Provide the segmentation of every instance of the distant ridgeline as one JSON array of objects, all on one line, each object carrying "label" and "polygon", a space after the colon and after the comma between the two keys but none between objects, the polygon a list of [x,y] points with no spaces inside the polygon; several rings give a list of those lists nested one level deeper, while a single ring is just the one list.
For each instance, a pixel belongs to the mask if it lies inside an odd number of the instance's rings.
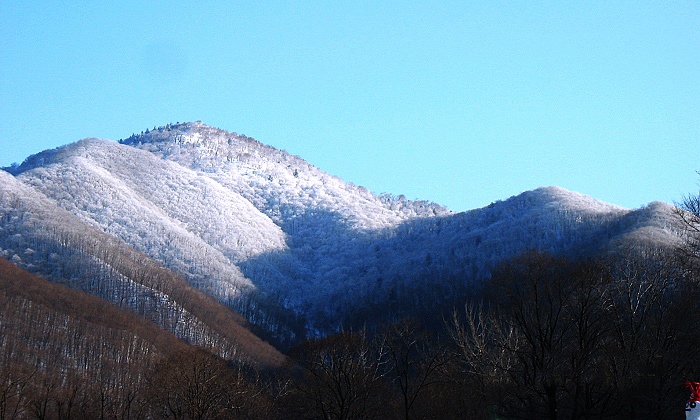
[{"label": "distant ridgeline", "polygon": [[[182,338],[217,350],[222,354],[254,352],[255,346],[242,350],[236,338],[240,331],[225,330],[210,314],[232,307],[256,328],[257,333],[285,348],[308,336],[324,335],[346,327],[357,327],[417,315],[442,319],[443,311],[463,304],[468,294],[489,278],[498,264],[533,248],[565,258],[599,256],[637,247],[674,247],[681,232],[670,205],[656,202],[637,210],[624,209],[557,187],[539,188],[479,209],[456,214],[434,203],[376,194],[323,172],[300,158],[247,137],[197,123],[170,124],[116,141],[88,139],[33,155],[21,165],[0,173],[0,254],[21,268],[137,311]],[[233,324],[246,325],[240,318]]]}]

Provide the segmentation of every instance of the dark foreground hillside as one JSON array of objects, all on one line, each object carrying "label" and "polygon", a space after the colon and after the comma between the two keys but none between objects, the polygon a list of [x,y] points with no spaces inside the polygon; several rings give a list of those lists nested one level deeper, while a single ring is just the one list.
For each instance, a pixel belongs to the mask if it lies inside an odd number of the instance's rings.
[{"label": "dark foreground hillside", "polygon": [[35,277],[0,257],[0,419],[31,418],[41,419],[134,418],[178,418],[265,417],[272,406],[261,395],[254,368],[226,361],[205,350],[190,346],[170,333],[130,311],[121,309],[99,298]]},{"label": "dark foreground hillside", "polygon": [[604,259],[575,261],[538,252],[525,253],[500,265],[478,294],[439,323],[413,318],[303,342],[292,350],[287,366],[261,368],[226,360],[190,346],[152,324],[96,298],[32,276],[0,259],[0,368],[1,372],[0,407],[2,418],[369,418],[379,419],[420,418],[681,418],[687,393],[682,383],[697,378],[699,339],[693,319],[700,309],[700,289],[697,276],[669,252],[656,249],[638,249]]},{"label": "dark foreground hillside", "polygon": [[172,335],[143,320],[134,314],[119,309],[98,298],[33,276],[0,258],[0,377],[3,381],[0,385],[0,414],[5,418],[25,417],[58,418],[90,413],[101,408],[113,415],[130,413],[134,408],[130,407],[144,386],[148,371],[160,361],[186,348],[185,344]]}]

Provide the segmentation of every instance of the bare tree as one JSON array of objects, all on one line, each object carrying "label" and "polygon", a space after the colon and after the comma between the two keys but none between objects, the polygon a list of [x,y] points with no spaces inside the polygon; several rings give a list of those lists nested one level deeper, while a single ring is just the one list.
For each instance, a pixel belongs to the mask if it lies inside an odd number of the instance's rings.
[{"label": "bare tree", "polygon": [[636,249],[619,256],[610,262],[611,280],[608,285],[605,311],[610,327],[609,338],[604,348],[606,353],[606,363],[601,365],[614,380],[614,390],[620,411],[647,418],[671,416],[682,391],[681,384],[691,377],[699,360],[694,349],[699,345],[695,325],[691,320],[696,317],[700,297],[698,285],[673,255],[667,251],[656,249]]},{"label": "bare tree", "polygon": [[516,353],[522,345],[520,336],[515,328],[507,319],[496,312],[488,310],[483,304],[467,303],[462,313],[455,309],[448,327],[449,334],[456,346],[456,373],[454,381],[467,397],[464,409],[467,418],[488,418],[493,410],[497,410],[499,405],[509,405],[513,396],[509,391],[510,385],[509,374],[517,362]]},{"label": "bare tree", "polygon": [[403,418],[407,419],[421,416],[417,413],[419,406],[424,407],[429,404],[418,404],[421,399],[429,398],[429,391],[442,383],[441,371],[447,364],[450,358],[450,353],[447,348],[436,341],[433,336],[415,320],[407,319],[386,327],[381,337],[385,344],[389,372],[388,376],[398,390],[400,397],[400,406]]},{"label": "bare tree", "polygon": [[382,396],[382,381],[385,371],[383,364],[383,349],[372,346],[365,333],[344,332],[324,339],[307,342],[298,349],[296,356],[300,369],[297,375],[296,388],[290,396],[292,400],[290,407],[299,417],[308,418],[341,419],[370,418],[386,418],[380,413],[384,403]]},{"label": "bare tree", "polygon": [[[680,221],[685,231],[684,242],[679,250],[681,255],[686,263],[697,271],[700,264],[700,190],[697,194],[687,194],[680,203],[676,203],[675,213]],[[697,172],[700,176],[700,171]]]},{"label": "bare tree", "polygon": [[0,420],[21,418],[25,409],[27,394],[27,390],[31,385],[35,371],[28,371],[11,366],[0,366]]},{"label": "bare tree", "polygon": [[231,377],[225,361],[204,350],[194,349],[186,349],[170,357],[158,366],[149,386],[149,395],[156,411],[156,415],[164,418],[185,419],[223,418],[227,415],[227,391],[230,384]]},{"label": "bare tree", "polygon": [[537,252],[531,252],[502,265],[495,273],[493,280],[486,286],[484,306],[468,305],[462,318],[457,312],[453,315],[451,334],[457,346],[462,370],[485,401],[493,405],[483,404],[481,415],[488,414],[482,410],[493,410],[512,417],[582,418],[603,415],[609,404],[606,383],[599,368],[604,356],[602,349],[606,339],[608,328],[603,310],[605,295],[606,272],[602,266],[591,263],[573,263]]}]

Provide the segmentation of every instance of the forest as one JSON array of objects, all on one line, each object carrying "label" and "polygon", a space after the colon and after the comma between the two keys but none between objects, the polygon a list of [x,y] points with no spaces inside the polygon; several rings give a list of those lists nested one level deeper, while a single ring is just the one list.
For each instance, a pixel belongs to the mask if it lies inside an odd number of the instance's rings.
[{"label": "forest", "polygon": [[[114,309],[95,298],[68,296],[77,291],[49,283],[31,287],[32,282],[42,281],[8,263],[2,263],[2,365],[4,381],[0,390],[0,418],[323,418],[327,419],[388,418],[681,418],[687,393],[682,384],[697,373],[699,338],[694,320],[700,309],[697,230],[679,250],[630,249],[613,256],[595,259],[568,259],[532,250],[500,264],[489,281],[462,306],[444,314],[441,322],[404,318],[301,342],[289,351],[284,363],[275,366],[223,358],[160,333],[139,330],[149,327],[135,315]],[[690,229],[697,229],[700,214],[679,210]]]},{"label": "forest", "polygon": [[680,418],[689,393],[683,383],[700,379],[694,317],[700,304],[700,194],[689,196],[675,206],[657,202],[631,211],[556,187],[539,188],[468,212],[454,213],[438,205],[370,192],[322,172],[300,159],[249,138],[193,122],[163,127],[121,141],[87,140],[32,156],[9,172],[0,170],[0,419],[158,419],[162,418],[333,419],[401,419]]}]

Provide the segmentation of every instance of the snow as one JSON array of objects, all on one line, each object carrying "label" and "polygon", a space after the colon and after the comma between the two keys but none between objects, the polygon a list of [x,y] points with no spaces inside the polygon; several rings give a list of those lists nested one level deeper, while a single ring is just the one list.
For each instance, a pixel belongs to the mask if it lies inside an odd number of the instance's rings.
[{"label": "snow", "polygon": [[[309,320],[309,328],[328,329],[344,315],[371,302],[379,304],[395,293],[433,292],[451,281],[464,284],[484,280],[498,262],[532,248],[563,254],[600,251],[602,236],[617,246],[629,240],[671,244],[678,236],[671,217],[671,207],[658,202],[637,210],[623,209],[559,187],[544,187],[458,215],[434,203],[407,200],[402,196],[377,195],[321,171],[300,158],[264,145],[257,140],[195,122],[169,125],[117,142],[89,139],[32,156],[18,169],[16,178],[0,170],[0,197],[26,190],[44,202],[68,212],[86,224],[115,237],[186,277],[193,285],[230,304],[249,295],[266,301],[268,305],[281,305]],[[250,306],[264,308],[262,301]],[[12,218],[6,208],[3,218]]]},{"label": "snow", "polygon": [[[130,307],[143,315],[147,315],[164,328],[170,330],[180,337],[202,345],[220,338],[199,320],[190,319],[188,331],[179,331],[171,315],[192,317],[175,299],[147,284],[155,279],[148,276],[144,278],[129,277],[122,273],[135,270],[134,265],[143,263],[136,254],[123,245],[114,237],[101,234],[72,214],[59,207],[56,202],[43,195],[39,191],[4,172],[0,171],[0,221],[4,235],[0,235],[0,253],[24,268],[80,290],[95,294],[118,305]],[[134,271],[148,274],[148,268],[144,266]],[[120,268],[114,266],[117,261]]]}]

